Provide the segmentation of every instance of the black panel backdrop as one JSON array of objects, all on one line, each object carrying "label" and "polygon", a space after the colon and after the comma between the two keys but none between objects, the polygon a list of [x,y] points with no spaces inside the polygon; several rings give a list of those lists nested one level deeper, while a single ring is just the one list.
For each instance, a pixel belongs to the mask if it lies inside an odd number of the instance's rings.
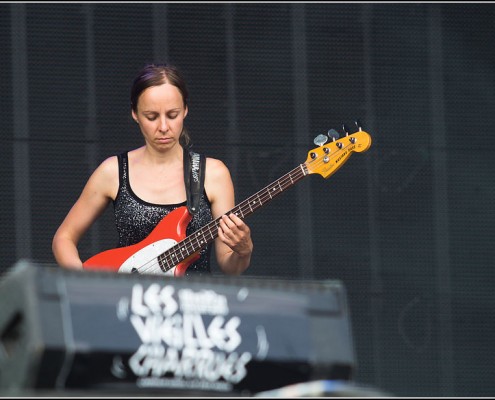
[{"label": "black panel backdrop", "polygon": [[[492,333],[494,329],[493,258],[495,177],[493,170],[495,86],[495,4],[439,4],[223,3],[57,4],[15,3],[0,5],[0,30],[1,190],[0,213],[2,224],[0,254],[2,275],[20,258],[30,258],[40,263],[52,264],[51,238],[94,167],[106,157],[142,143],[129,111],[129,88],[136,71],[149,61],[170,61],[184,69],[191,95],[187,124],[193,136],[196,150],[225,161],[232,173],[239,202],[304,161],[316,135],[360,121],[374,139],[369,152],[353,155],[329,181],[313,174],[249,218],[256,249],[247,275],[343,280],[348,290],[358,361],[357,381],[403,396],[490,396],[495,392]],[[83,259],[116,244],[111,208],[80,245]]]}]

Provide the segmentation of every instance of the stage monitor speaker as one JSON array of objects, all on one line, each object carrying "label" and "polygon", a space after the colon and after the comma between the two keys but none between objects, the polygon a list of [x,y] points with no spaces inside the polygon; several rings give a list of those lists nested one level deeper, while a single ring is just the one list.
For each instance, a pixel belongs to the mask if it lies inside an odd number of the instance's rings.
[{"label": "stage monitor speaker", "polygon": [[315,380],[351,380],[355,367],[355,357],[345,289],[340,281],[301,281],[237,276],[163,277],[96,271],[72,271],[22,260],[13,266],[0,282],[0,390],[3,394],[29,390],[76,392],[122,395],[180,393],[252,394],[293,384]]}]

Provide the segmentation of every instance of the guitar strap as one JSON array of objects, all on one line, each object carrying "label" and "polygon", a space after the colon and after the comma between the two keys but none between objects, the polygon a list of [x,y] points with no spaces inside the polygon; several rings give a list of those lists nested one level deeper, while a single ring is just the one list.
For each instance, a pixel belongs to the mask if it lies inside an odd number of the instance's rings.
[{"label": "guitar strap", "polygon": [[204,185],[205,165],[206,159],[203,154],[199,154],[188,149],[184,148],[184,154],[183,158],[184,162],[184,178],[186,189],[188,211],[192,215],[199,210],[199,201],[204,189]]}]

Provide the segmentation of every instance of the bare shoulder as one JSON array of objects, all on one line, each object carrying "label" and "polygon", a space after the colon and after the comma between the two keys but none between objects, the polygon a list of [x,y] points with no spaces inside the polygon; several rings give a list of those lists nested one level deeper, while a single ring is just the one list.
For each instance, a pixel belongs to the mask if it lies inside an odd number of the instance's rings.
[{"label": "bare shoulder", "polygon": [[[206,162],[205,185],[205,189],[209,199],[212,204],[219,204],[220,208],[216,212],[214,208],[214,215],[219,215],[219,214],[232,206],[233,198],[233,184],[229,170],[225,163],[221,160],[207,157]],[[223,202],[227,203],[222,205]]]},{"label": "bare shoulder", "polygon": [[117,156],[110,156],[101,162],[94,172],[94,174],[105,179],[110,179],[118,176],[118,163]]},{"label": "bare shoulder", "polygon": [[206,159],[206,173],[207,179],[214,179],[212,180],[230,178],[230,172],[227,166],[222,160],[208,157]]},{"label": "bare shoulder", "polygon": [[206,162],[205,189],[208,197],[212,205],[212,213],[215,218],[226,212],[234,206],[234,188],[230,172],[226,164],[222,160],[207,157]]},{"label": "bare shoulder", "polygon": [[88,182],[88,188],[92,191],[99,192],[108,197],[115,198],[118,189],[119,181],[119,169],[117,156],[111,156],[102,161],[94,171]]}]

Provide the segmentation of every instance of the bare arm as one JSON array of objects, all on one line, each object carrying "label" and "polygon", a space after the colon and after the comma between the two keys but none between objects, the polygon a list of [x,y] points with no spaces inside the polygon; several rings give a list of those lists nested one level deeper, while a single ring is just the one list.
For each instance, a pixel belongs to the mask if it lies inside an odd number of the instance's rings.
[{"label": "bare arm", "polygon": [[88,180],[81,194],[66,216],[62,223],[57,230],[52,241],[52,249],[56,262],[62,267],[74,269],[81,269],[82,265],[77,246],[81,238],[102,213],[111,200],[115,197],[118,187],[118,165],[116,157],[110,157],[99,165]]},{"label": "bare arm", "polygon": [[214,159],[207,158],[206,174],[205,179],[205,187],[212,205],[212,214],[214,219],[221,216],[218,233],[218,237],[215,241],[215,251],[218,263],[223,272],[227,274],[238,275],[245,271],[249,266],[253,249],[253,243],[251,237],[250,228],[245,224],[243,220],[233,214],[224,215],[235,206],[235,200],[233,183],[228,169],[222,161]]}]

